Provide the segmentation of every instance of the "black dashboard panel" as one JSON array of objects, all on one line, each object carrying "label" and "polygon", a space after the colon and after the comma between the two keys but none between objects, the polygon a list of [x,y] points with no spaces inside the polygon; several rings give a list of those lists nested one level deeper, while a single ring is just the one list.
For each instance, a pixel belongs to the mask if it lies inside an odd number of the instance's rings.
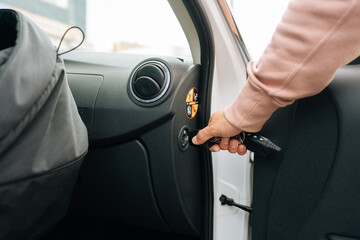
[{"label": "black dashboard panel", "polygon": [[145,148],[139,141],[130,141],[130,142],[113,147],[97,149],[90,151],[85,164],[82,167],[79,184],[79,191],[77,194],[81,195],[81,209],[87,213],[115,218],[124,222],[131,223],[157,229],[166,229],[167,227],[160,214],[153,191],[153,185],[149,174],[150,170],[149,157]]},{"label": "black dashboard panel", "polygon": [[[108,53],[78,53],[75,55],[70,55],[65,58],[66,69],[69,74],[81,74],[102,76],[104,79],[99,90],[97,97],[94,111],[92,127],[89,132],[89,138],[91,141],[102,140],[108,140],[114,138],[127,138],[135,135],[157,122],[170,117],[175,114],[172,102],[176,95],[180,82],[186,80],[184,75],[190,75],[199,74],[199,66],[194,66],[193,64],[185,63],[180,59],[173,57],[166,58],[162,57],[161,59],[154,57],[153,58],[135,55],[124,55]],[[170,68],[172,81],[170,88],[163,97],[157,102],[145,105],[135,101],[131,97],[128,92],[130,75],[135,67],[146,59],[156,59],[163,62]],[[68,81],[72,81],[71,75]],[[183,95],[185,104],[185,96]]]},{"label": "black dashboard panel", "polygon": [[79,112],[88,130],[91,129],[92,125],[95,105],[96,101],[99,91],[101,85],[103,81],[103,76],[99,75],[77,74],[72,74],[68,73],[67,76],[69,81],[69,85],[76,100],[78,107]]},{"label": "black dashboard panel", "polygon": [[[194,114],[187,115],[186,109],[189,92],[194,96],[203,93],[199,83],[201,67],[186,60],[174,57],[145,56],[117,54],[79,52],[65,57],[65,63],[70,86],[82,117],[88,128],[90,144],[90,149],[80,173],[79,182],[75,196],[77,210],[83,213],[112,218],[123,222],[145,226],[150,228],[200,237],[202,225],[204,193],[204,172],[200,149],[187,146],[180,148],[178,141],[181,131],[185,128],[191,130],[199,127],[199,119],[194,112],[203,110],[201,102],[192,101]],[[148,60],[162,62],[169,70],[171,78],[169,88],[159,100],[151,103],[138,102],[132,95],[129,86],[130,77],[136,67]]]}]

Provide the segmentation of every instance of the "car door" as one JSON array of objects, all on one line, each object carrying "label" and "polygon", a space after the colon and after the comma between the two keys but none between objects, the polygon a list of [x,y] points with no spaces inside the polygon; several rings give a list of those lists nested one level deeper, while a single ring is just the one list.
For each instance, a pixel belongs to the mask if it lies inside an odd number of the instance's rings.
[{"label": "car door", "polygon": [[[359,224],[359,166],[358,156],[359,134],[359,107],[357,103],[359,87],[359,58],[339,69],[332,83],[318,95],[312,97],[299,100],[293,104],[276,112],[266,124],[260,134],[268,137],[283,149],[280,153],[264,158],[256,154],[250,160],[254,162],[252,203],[253,211],[249,223],[251,234],[245,236],[255,239],[314,239],[341,240],[360,239]],[[229,222],[222,218],[227,226],[220,228],[221,224],[215,224],[224,234],[231,229],[231,224],[236,223],[241,230],[239,218]],[[223,173],[225,177],[232,176],[229,169]],[[233,179],[227,182],[235,184],[241,182]],[[227,239],[236,236],[229,234]],[[245,52],[243,44],[239,44]],[[233,168],[240,172],[238,168]]]},{"label": "car door", "polygon": [[357,101],[359,86],[359,65],[355,62],[339,69],[332,83],[326,89],[316,96],[299,100],[290,106],[276,112],[265,126],[263,132],[278,142],[283,148],[283,152],[265,159],[255,156],[254,181],[253,239],[359,239],[360,235],[359,228],[360,221],[359,214],[359,175],[358,146],[359,114]]},{"label": "car door", "polygon": [[256,154],[254,158],[253,193],[253,213],[251,217],[252,239],[260,240],[269,239],[312,239],[341,240],[360,239],[359,194],[359,159],[358,155],[359,137],[359,108],[358,104],[359,80],[359,58],[338,70],[331,84],[318,95],[299,100],[290,106],[277,110],[265,125],[261,133],[279,145],[283,149],[280,153],[264,158]]}]

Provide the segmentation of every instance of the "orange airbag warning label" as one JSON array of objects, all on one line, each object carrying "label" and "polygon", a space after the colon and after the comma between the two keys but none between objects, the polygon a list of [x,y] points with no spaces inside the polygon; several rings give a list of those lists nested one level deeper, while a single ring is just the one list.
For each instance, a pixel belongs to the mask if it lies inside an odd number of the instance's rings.
[{"label": "orange airbag warning label", "polygon": [[186,115],[189,119],[193,119],[196,115],[198,111],[198,101],[199,93],[198,91],[194,86],[188,93],[186,97],[185,111]]}]

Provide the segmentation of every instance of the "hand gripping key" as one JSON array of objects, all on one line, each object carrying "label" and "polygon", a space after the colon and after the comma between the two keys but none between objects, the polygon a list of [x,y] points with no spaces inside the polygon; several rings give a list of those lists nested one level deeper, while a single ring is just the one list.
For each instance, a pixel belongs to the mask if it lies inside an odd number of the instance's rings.
[{"label": "hand gripping key", "polygon": [[[243,132],[233,137],[230,138],[232,139],[236,139],[241,143],[245,145],[247,149],[253,152],[261,157],[266,157],[271,154],[276,152],[280,152],[281,148],[275,144],[273,143],[267,138],[256,133],[251,133]],[[199,145],[197,145],[193,144],[191,139],[195,136],[196,136],[199,130],[194,130],[196,131],[191,131],[189,135],[190,139],[190,145],[197,147],[199,147],[209,149],[215,144],[219,144],[221,139],[221,137],[215,137],[211,138],[203,144]]]}]

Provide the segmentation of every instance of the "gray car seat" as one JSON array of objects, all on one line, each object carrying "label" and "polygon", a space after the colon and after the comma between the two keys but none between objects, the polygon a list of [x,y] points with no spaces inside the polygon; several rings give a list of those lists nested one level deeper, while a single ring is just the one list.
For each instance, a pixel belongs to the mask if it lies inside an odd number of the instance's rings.
[{"label": "gray car seat", "polygon": [[63,62],[48,38],[38,27],[22,14],[12,10],[0,9],[0,177],[0,240],[32,239],[45,232],[65,215],[74,187],[82,160],[88,149],[87,131],[79,115],[72,95],[69,89]]}]

